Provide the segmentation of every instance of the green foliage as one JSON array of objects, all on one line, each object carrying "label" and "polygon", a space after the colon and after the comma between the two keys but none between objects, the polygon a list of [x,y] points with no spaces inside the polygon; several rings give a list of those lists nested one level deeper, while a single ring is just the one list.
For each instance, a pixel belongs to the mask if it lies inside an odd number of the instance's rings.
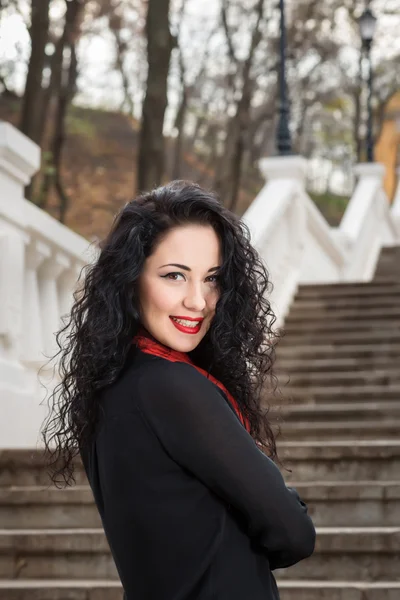
[{"label": "green foliage", "polygon": [[97,130],[96,125],[88,116],[88,111],[83,111],[80,109],[72,106],[68,113],[66,119],[66,128],[69,135],[82,135],[91,139],[95,138],[97,134]]},{"label": "green foliage", "polygon": [[54,175],[56,171],[54,166],[53,163],[53,153],[50,151],[43,151],[42,154],[42,173],[46,175]]},{"label": "green foliage", "polygon": [[337,195],[327,190],[326,192],[319,194],[312,192],[308,192],[310,196],[317,206],[325,218],[331,226],[335,226],[339,225],[344,213],[350,198],[346,196]]},{"label": "green foliage", "polygon": [[345,112],[352,109],[352,105],[350,99],[341,93],[340,95],[334,96],[327,101],[322,103],[324,110],[331,112],[337,111]]}]

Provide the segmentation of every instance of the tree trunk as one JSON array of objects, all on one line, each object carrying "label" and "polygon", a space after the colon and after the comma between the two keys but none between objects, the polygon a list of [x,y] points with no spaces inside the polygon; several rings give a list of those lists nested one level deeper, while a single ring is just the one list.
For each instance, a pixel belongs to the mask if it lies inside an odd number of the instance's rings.
[{"label": "tree trunk", "polygon": [[69,48],[70,52],[69,64],[67,69],[59,71],[59,66],[63,67],[63,61],[55,63],[55,68],[53,86],[51,92],[56,94],[56,108],[54,128],[52,135],[50,150],[51,160],[49,166],[43,178],[40,199],[40,207],[45,207],[51,190],[54,184],[60,202],[59,219],[64,224],[69,201],[67,194],[64,189],[61,176],[62,154],[65,141],[65,121],[67,110],[75,92],[77,72],[76,40],[78,36],[77,25],[80,13],[84,3],[83,0],[74,0],[67,4],[67,13],[64,31],[61,44],[65,48]]},{"label": "tree trunk", "polygon": [[134,115],[134,105],[130,89],[129,74],[124,61],[128,47],[121,34],[121,31],[124,27],[123,17],[115,12],[112,12],[109,16],[109,28],[114,37],[116,53],[115,64],[116,69],[118,70],[121,76],[124,97],[121,102],[119,111],[123,112],[127,108],[130,115]]},{"label": "tree trunk", "polygon": [[[260,29],[260,25],[263,18],[264,0],[258,0],[256,8],[257,20],[252,35],[248,57],[243,64],[242,85],[242,94],[237,106],[236,113],[229,123],[225,147],[226,151],[221,159],[217,172],[215,182],[215,188],[230,210],[235,210],[237,204],[240,186],[242,164],[245,145],[245,136],[250,124],[250,110],[253,85],[251,78],[251,69],[255,52],[262,38]],[[225,15],[225,31],[232,59],[236,60],[229,31],[227,27]]]},{"label": "tree trunk", "polygon": [[76,1],[67,1],[64,28],[62,34],[56,43],[55,50],[51,59],[51,74],[49,83],[43,94],[43,98],[41,114],[40,136],[43,136],[51,102],[53,98],[57,98],[60,92],[63,72],[63,64],[64,50],[67,45],[71,44],[74,35],[79,13],[83,5],[83,0]]},{"label": "tree trunk", "polygon": [[37,143],[40,143],[41,105],[42,107],[42,76],[45,59],[45,48],[48,40],[49,20],[49,10],[50,0],[32,0],[30,35],[31,41],[31,53],[29,63],[23,100],[20,127],[21,131]]},{"label": "tree trunk", "polygon": [[59,100],[55,136],[54,143],[55,185],[59,198],[60,204],[59,219],[61,223],[65,223],[66,212],[69,204],[69,199],[63,187],[61,175],[62,153],[65,141],[65,120],[68,107],[74,94],[77,76],[77,59],[75,45],[73,42],[70,47],[70,62],[67,81]]},{"label": "tree trunk", "polygon": [[175,141],[175,146],[174,161],[172,171],[172,179],[179,179],[181,170],[182,149],[184,136],[184,130],[186,115],[188,104],[188,93],[185,81],[185,69],[183,61],[182,52],[180,52],[180,72],[181,94],[181,98],[175,121],[174,126],[178,131],[177,137]]},{"label": "tree trunk", "polygon": [[163,132],[164,116],[167,105],[167,81],[171,54],[174,39],[170,32],[169,23],[169,0],[149,0],[146,24],[148,71],[146,91],[142,112],[142,119],[139,143],[138,168],[138,191],[144,191],[160,184],[164,173],[164,143]]},{"label": "tree trunk", "polygon": [[177,116],[176,121],[176,125],[178,132],[175,142],[175,148],[174,161],[172,173],[172,179],[179,179],[181,171],[182,153],[183,142],[184,136],[184,127],[187,108],[187,94],[186,90],[183,90],[182,97]]},{"label": "tree trunk", "polygon": [[248,73],[244,82],[242,97],[239,103],[236,115],[234,118],[237,122],[234,127],[234,138],[232,146],[232,151],[229,157],[229,162],[226,174],[225,187],[229,210],[234,211],[237,204],[240,188],[242,164],[245,144],[244,143],[245,135],[248,130],[250,121],[251,83]]}]

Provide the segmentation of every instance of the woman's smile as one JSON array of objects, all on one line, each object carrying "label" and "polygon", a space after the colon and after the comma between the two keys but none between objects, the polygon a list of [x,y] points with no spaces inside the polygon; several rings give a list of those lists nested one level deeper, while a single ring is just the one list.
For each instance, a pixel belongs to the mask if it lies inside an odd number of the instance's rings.
[{"label": "woman's smile", "polygon": [[199,332],[201,328],[201,326],[203,319],[201,321],[197,320],[191,322],[190,320],[178,319],[174,317],[170,317],[173,324],[177,329],[183,333],[191,334],[195,334]]}]

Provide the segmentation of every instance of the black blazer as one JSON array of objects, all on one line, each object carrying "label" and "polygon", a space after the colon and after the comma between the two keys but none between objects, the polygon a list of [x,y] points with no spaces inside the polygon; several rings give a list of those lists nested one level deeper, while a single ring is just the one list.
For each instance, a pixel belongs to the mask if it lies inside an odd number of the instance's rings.
[{"label": "black blazer", "polygon": [[81,455],[127,600],[277,600],[279,596],[272,569],[290,566],[312,554],[315,542],[315,530],[306,508],[295,490],[287,487],[277,466],[262,452],[241,423],[225,394],[213,383],[189,364],[171,362],[133,347],[120,378],[99,397],[105,411],[93,443]]}]

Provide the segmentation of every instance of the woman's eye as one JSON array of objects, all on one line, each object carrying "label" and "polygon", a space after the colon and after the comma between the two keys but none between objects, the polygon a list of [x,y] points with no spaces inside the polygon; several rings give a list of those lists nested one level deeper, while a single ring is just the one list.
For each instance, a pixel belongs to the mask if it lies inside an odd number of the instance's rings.
[{"label": "woman's eye", "polygon": [[218,283],[218,276],[214,275],[215,276],[211,276],[207,279],[213,278],[215,280],[211,282],[213,283],[216,284]]},{"label": "woman's eye", "polygon": [[[160,277],[165,278],[166,278],[170,279],[174,281],[177,281],[176,276],[180,276],[184,277],[184,275],[182,273],[178,272],[172,272]],[[207,278],[208,280],[213,279],[213,281],[211,281],[211,283],[216,284],[218,283],[218,276],[214,275],[212,276],[210,276]]]},{"label": "woman's eye", "polygon": [[[170,278],[170,276],[182,275],[183,277],[183,274],[178,272],[172,272],[167,274],[161,277],[166,278]],[[175,280],[174,278],[173,280]]]}]

